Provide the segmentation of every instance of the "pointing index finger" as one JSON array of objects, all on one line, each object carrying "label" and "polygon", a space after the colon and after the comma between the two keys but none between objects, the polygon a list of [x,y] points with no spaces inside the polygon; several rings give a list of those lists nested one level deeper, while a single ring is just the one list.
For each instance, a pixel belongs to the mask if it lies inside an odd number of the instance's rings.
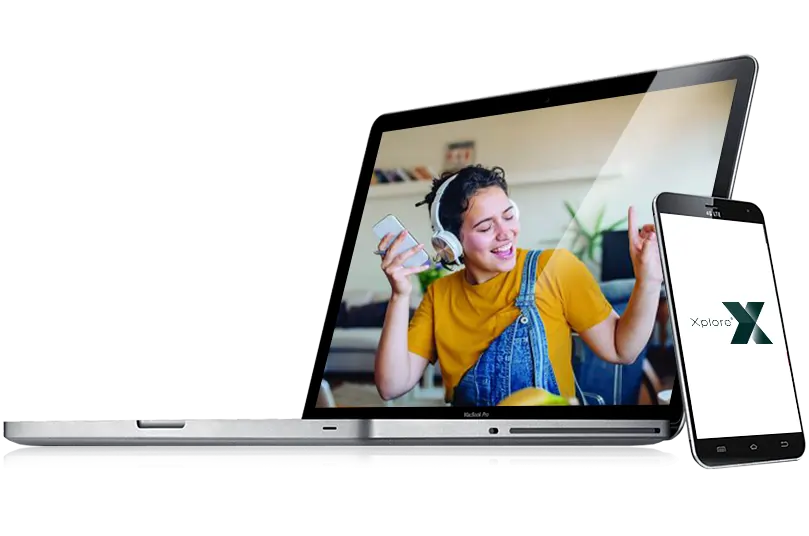
[{"label": "pointing index finger", "polygon": [[638,241],[638,230],[635,223],[635,213],[634,206],[630,205],[628,212],[628,231],[630,242],[630,244],[636,244]]}]

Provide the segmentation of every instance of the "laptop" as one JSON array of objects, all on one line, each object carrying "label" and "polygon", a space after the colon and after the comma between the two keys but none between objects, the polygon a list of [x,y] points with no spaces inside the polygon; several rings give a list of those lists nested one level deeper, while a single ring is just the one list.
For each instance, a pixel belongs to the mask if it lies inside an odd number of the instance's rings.
[{"label": "laptop", "polygon": [[[289,445],[392,444],[651,444],[677,436],[683,424],[683,408],[676,372],[666,297],[654,258],[636,255],[653,237],[652,199],[660,190],[730,198],[757,72],[756,59],[744,56],[383,115],[372,124],[301,420],[95,421],[5,422],[5,438],[26,445]],[[404,228],[399,241],[382,238]]]},{"label": "laptop", "polygon": [[355,420],[330,419],[324,422],[314,420],[304,421],[295,417],[188,417],[166,416],[114,417],[20,417],[10,416],[4,424],[6,439],[20,445],[57,447],[62,446],[180,446],[185,445],[210,446],[313,445],[324,443],[330,445],[352,445],[368,436],[366,423]]},{"label": "laptop", "polygon": [[670,454],[650,449],[628,448],[621,449],[597,448],[562,449],[546,448],[475,449],[467,450],[438,447],[402,450],[393,448],[359,449],[355,448],[310,447],[290,449],[229,449],[225,451],[202,448],[189,449],[99,448],[70,449],[50,448],[29,448],[5,455],[5,470],[9,472],[295,472],[308,471],[335,472],[357,471],[362,472],[402,472],[492,471],[503,472],[532,471],[595,471],[599,472],[622,471],[663,472],[679,470],[678,459]]},{"label": "laptop", "polygon": [[[683,426],[683,414],[666,317],[665,296],[661,295],[653,336],[630,366],[606,363],[575,331],[557,338],[552,358],[571,401],[581,399],[575,407],[545,406],[453,406],[451,399],[459,369],[439,356],[425,370],[421,380],[403,395],[383,402],[374,383],[374,360],[390,290],[380,269],[373,226],[388,214],[394,214],[433,256],[431,245],[433,232],[427,206],[414,207],[430,191],[431,177],[476,163],[504,168],[511,198],[520,204],[522,228],[517,246],[525,250],[567,250],[591,270],[600,292],[618,314],[624,314],[631,278],[612,279],[599,277],[600,235],[627,228],[623,220],[628,203],[635,206],[639,224],[651,222],[651,198],[662,190],[728,197],[732,194],[758,67],[752,56],[738,57],[565,84],[511,94],[385,114],[373,121],[336,267],[329,274],[332,298],[322,314],[323,333],[313,340],[314,364],[302,419],[263,417],[149,417],[13,418],[4,426],[7,438],[20,444],[65,445],[248,445],[295,441],[358,441],[366,439],[519,439],[551,444],[651,444],[675,436]],[[420,279],[412,296],[411,316],[421,303]],[[426,285],[436,272],[423,273]]]}]

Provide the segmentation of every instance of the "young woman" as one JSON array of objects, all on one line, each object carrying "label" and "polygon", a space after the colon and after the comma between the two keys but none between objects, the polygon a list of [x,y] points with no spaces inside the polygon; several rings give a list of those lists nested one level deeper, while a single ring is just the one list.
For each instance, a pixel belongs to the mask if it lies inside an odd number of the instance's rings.
[{"label": "young woman", "polygon": [[[646,225],[638,231],[632,206],[629,210],[630,255],[637,281],[623,316],[616,314],[587,267],[567,249],[529,251],[516,247],[521,228],[517,211],[510,199],[503,169],[472,166],[435,180],[425,201],[431,209],[441,184],[449,180],[440,199],[438,218],[443,228],[457,237],[463,252],[458,261],[464,268],[431,283],[411,321],[409,315],[411,276],[428,267],[406,268],[402,263],[424,246],[420,245],[396,256],[384,254],[381,265],[392,291],[375,360],[375,383],[383,399],[394,399],[410,391],[420,379],[428,363],[439,361],[446,390],[446,401],[459,406],[495,406],[520,389],[537,388],[574,400],[577,396],[572,366],[572,331],[576,332],[599,357],[613,364],[632,364],[650,338],[657,312],[662,275],[654,226]],[[404,236],[387,236],[379,243],[379,251],[394,251]]]}]

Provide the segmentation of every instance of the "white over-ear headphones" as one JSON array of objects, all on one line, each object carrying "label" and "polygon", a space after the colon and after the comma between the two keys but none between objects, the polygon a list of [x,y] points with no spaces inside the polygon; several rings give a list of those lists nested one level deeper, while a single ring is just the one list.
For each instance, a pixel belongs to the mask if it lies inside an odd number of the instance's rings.
[{"label": "white over-ear headphones", "polygon": [[[457,177],[457,173],[443,182],[437,191],[431,207],[430,215],[432,228],[434,233],[431,239],[431,243],[438,257],[445,263],[459,263],[463,253],[463,248],[459,238],[449,231],[445,230],[441,224],[439,218],[440,199],[450,182]],[[515,202],[511,199],[509,199],[514,211],[514,216],[519,219],[519,210]]]}]

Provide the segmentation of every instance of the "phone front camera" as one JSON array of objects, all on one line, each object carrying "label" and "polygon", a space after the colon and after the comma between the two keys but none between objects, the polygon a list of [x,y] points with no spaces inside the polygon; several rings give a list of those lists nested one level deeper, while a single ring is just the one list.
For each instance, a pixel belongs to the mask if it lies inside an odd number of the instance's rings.
[{"label": "phone front camera", "polygon": [[493,428],[489,428],[489,433],[493,435],[498,434],[498,428],[492,427]]}]

